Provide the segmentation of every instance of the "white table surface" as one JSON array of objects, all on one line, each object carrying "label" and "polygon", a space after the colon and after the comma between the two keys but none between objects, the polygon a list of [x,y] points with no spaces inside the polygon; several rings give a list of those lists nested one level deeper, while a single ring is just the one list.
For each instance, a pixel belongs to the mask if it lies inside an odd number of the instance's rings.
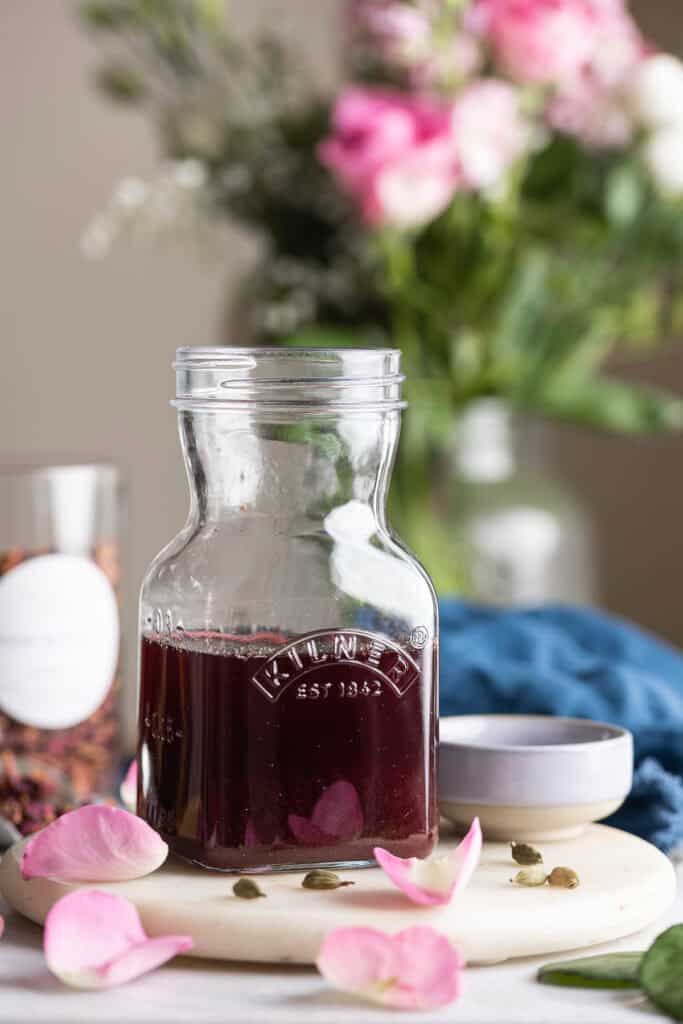
[{"label": "white table surface", "polygon": [[[459,1024],[629,1024],[665,1024],[667,1019],[651,1009],[638,990],[589,991],[540,985],[534,979],[539,964],[573,955],[512,961],[495,966],[467,969],[465,993],[457,1004],[427,1013],[390,1012],[331,990],[313,968],[234,965],[183,958],[127,985],[97,993],[74,991],[63,986],[47,972],[41,949],[42,929],[7,909],[0,900],[0,910],[5,918],[5,934],[0,940],[0,1022],[67,1024],[92,1021],[98,1024],[177,1024],[340,1024],[380,1024],[384,1021],[453,1021]],[[591,949],[590,953],[644,948],[665,926],[683,921],[683,867],[678,867],[679,890],[676,904],[661,922],[636,936]]]}]

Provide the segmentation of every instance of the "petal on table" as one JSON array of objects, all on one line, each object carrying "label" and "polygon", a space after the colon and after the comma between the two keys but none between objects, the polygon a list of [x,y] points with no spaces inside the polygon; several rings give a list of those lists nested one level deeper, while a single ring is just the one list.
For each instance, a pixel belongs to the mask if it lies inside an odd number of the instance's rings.
[{"label": "petal on table", "polygon": [[431,928],[416,926],[394,935],[394,942],[398,950],[399,963],[398,982],[393,992],[389,991],[390,1005],[410,1009],[430,1009],[444,1006],[458,999],[462,991],[462,976],[465,964],[463,957],[444,935]]},{"label": "petal on table", "polygon": [[317,967],[329,983],[335,987],[383,1005],[406,1009],[432,1009],[456,1000],[461,990],[462,958],[443,935],[428,927],[415,927],[392,936],[370,928],[338,928],[327,935],[317,960]]},{"label": "petal on table", "polygon": [[317,968],[330,984],[339,989],[368,996],[380,984],[388,978],[393,977],[397,968],[397,956],[392,937],[375,929],[359,927],[336,928],[326,936],[316,961]]},{"label": "petal on table", "polygon": [[432,856],[425,859],[396,857],[382,848],[375,848],[374,855],[379,864],[394,884],[404,892],[414,903],[431,906],[448,904],[458,892],[464,889],[469,882],[480,859],[482,844],[482,836],[479,820],[475,818],[466,836],[454,851],[443,856]]},{"label": "petal on table", "polygon": [[124,810],[103,805],[89,805],[64,814],[31,838],[24,849],[21,865],[22,878],[27,879],[46,877],[72,881],[120,881],[137,878],[153,872],[165,861],[168,853],[167,844],[140,818]]},{"label": "petal on table", "polygon": [[99,989],[122,984],[150,971],[192,947],[192,939],[187,936],[169,936],[147,938],[135,906],[120,896],[95,890],[79,890],[62,897],[50,910],[45,921],[44,950],[49,970],[66,984],[76,988]]}]

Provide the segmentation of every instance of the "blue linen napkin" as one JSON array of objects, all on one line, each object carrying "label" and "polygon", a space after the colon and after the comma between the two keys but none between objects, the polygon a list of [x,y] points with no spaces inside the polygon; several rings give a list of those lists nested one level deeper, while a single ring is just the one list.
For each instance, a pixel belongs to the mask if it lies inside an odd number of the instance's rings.
[{"label": "blue linen napkin", "polygon": [[632,624],[593,609],[555,605],[519,610],[491,608],[443,598],[440,602],[440,710],[442,715],[473,713],[535,713],[582,717],[614,723],[633,731],[635,744],[635,772],[632,792],[624,805],[608,822],[639,835],[667,852],[683,842],[683,654]]}]

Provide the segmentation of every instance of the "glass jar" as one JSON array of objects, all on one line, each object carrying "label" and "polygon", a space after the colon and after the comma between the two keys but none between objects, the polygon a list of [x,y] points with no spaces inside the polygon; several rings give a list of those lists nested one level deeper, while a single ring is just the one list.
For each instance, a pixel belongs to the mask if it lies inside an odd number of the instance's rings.
[{"label": "glass jar", "polygon": [[451,531],[450,565],[457,570],[461,591],[474,600],[497,605],[519,606],[559,602],[591,605],[597,601],[596,561],[590,519],[584,507],[567,483],[556,476],[547,454],[544,434],[539,424],[520,421],[506,402],[496,397],[474,400],[461,415],[457,427],[453,475],[445,474],[441,497],[442,518]]},{"label": "glass jar", "polygon": [[44,461],[0,464],[0,815],[9,818],[24,834],[36,830],[67,806],[112,792],[118,771],[119,745],[119,593],[121,570],[119,546],[123,508],[121,477],[115,465]]},{"label": "glass jar", "polygon": [[177,352],[177,411],[191,497],[188,523],[153,562],[142,585],[138,813],[160,832],[174,852],[202,866],[231,871],[370,864],[376,844],[403,856],[427,856],[436,840],[437,610],[433,588],[423,569],[390,531],[384,510],[400,424],[400,353],[393,350],[183,348]]}]

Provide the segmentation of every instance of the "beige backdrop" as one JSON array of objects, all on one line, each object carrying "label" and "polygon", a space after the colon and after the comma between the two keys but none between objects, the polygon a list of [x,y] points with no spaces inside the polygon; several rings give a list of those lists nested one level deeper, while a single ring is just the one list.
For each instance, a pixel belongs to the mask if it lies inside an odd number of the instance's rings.
[{"label": "beige backdrop", "polygon": [[[87,264],[79,254],[79,235],[93,213],[105,203],[113,182],[125,174],[149,171],[154,165],[154,144],[144,121],[104,105],[93,93],[87,77],[97,55],[77,24],[74,4],[59,0],[0,0],[0,207],[0,342],[2,357],[0,412],[0,459],[3,453],[58,451],[83,456],[100,453],[117,459],[128,468],[132,497],[128,560],[129,695],[132,691],[134,594],[147,561],[185,520],[186,495],[173,414],[168,405],[173,385],[170,363],[176,346],[216,341],[222,302],[237,271],[253,257],[253,245],[237,233],[226,234],[224,261],[204,265],[192,249],[171,244],[147,248],[121,243],[103,264]],[[683,436],[661,441],[610,440],[563,430],[558,433],[558,468],[574,480],[594,510],[600,546],[605,600],[610,608],[631,616],[683,644],[683,621],[679,614],[679,580],[683,572],[683,548],[680,537],[683,508]],[[251,5],[233,4],[241,19],[257,16],[288,27],[324,65],[333,47],[335,0],[261,0]],[[641,374],[683,390],[683,346],[660,356]],[[675,0],[641,3],[651,29],[671,44],[669,11]]]}]

